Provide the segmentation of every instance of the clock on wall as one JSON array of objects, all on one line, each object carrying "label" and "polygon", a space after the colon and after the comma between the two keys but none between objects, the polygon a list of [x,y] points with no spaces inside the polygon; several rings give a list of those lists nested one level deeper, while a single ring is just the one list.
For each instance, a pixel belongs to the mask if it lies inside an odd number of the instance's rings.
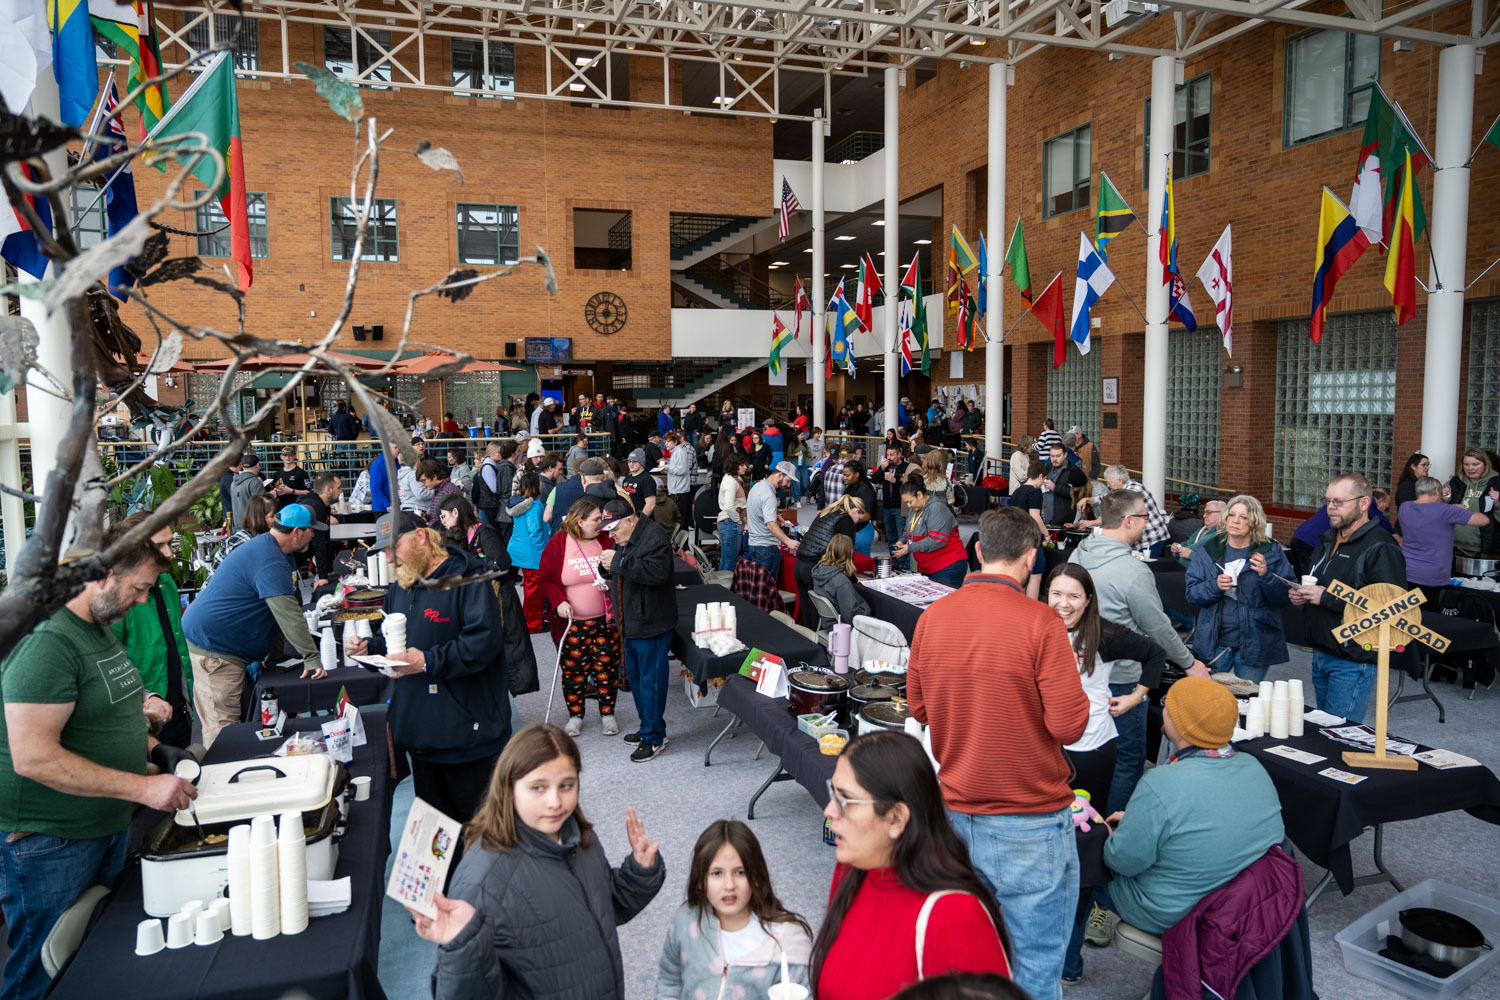
[{"label": "clock on wall", "polygon": [[627,309],[622,297],[612,292],[605,291],[594,294],[585,304],[585,319],[589,326],[596,332],[602,335],[611,335],[620,331],[625,326],[627,318]]}]

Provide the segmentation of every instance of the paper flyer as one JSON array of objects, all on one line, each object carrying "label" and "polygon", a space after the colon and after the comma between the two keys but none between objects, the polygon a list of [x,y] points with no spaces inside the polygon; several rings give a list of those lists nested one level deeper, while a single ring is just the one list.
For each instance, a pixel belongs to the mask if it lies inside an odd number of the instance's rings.
[{"label": "paper flyer", "polygon": [[420,798],[414,798],[394,858],[386,895],[426,917],[434,918],[438,915],[433,902],[435,894],[445,885],[447,873],[461,834],[462,824],[437,810]]},{"label": "paper flyer", "polygon": [[1349,785],[1356,785],[1366,780],[1368,776],[1356,774],[1333,767],[1328,767],[1318,772],[1318,774]]},{"label": "paper flyer", "polygon": [[1479,766],[1479,761],[1469,757],[1450,751],[1439,749],[1434,749],[1417,753],[1412,756],[1417,760],[1432,767],[1442,770],[1464,767]]},{"label": "paper flyer", "polygon": [[1277,755],[1296,762],[1310,765],[1327,759],[1324,757],[1284,745],[1279,745],[1266,748],[1264,752]]}]

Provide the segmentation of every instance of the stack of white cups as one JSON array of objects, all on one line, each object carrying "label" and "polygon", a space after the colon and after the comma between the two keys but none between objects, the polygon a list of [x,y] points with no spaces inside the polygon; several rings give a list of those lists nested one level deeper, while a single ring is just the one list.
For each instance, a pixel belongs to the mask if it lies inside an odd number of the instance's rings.
[{"label": "stack of white cups", "polygon": [[1258,738],[1264,735],[1266,727],[1265,708],[1265,703],[1259,696],[1249,699],[1246,715],[1245,729],[1251,738]]},{"label": "stack of white cups", "polygon": [[737,614],[734,605],[728,602],[723,602],[723,629],[733,634],[737,634]]},{"label": "stack of white cups", "polygon": [[251,854],[250,850],[251,828],[248,824],[233,826],[229,831],[228,852],[229,880],[230,924],[234,936],[245,936],[250,934],[252,929],[251,895]]},{"label": "stack of white cups", "polygon": [[332,671],[340,665],[340,656],[332,625],[328,625],[323,628],[320,639],[320,660],[322,668],[326,671]]},{"label": "stack of white cups", "polygon": [[1305,711],[1305,705],[1302,681],[1298,679],[1288,680],[1289,730],[1289,736],[1298,737],[1304,735]]},{"label": "stack of white cups", "polygon": [[1272,698],[1270,702],[1269,725],[1270,734],[1273,738],[1282,739],[1289,737],[1289,715],[1288,692],[1286,680],[1278,680],[1274,682]]},{"label": "stack of white cups", "polygon": [[354,632],[356,636],[367,640],[372,638],[373,631],[369,620],[365,619],[360,619],[354,622]]},{"label": "stack of white cups", "polygon": [[386,615],[382,623],[382,632],[386,642],[386,655],[390,657],[398,657],[406,651],[406,616],[401,613],[392,613]]},{"label": "stack of white cups", "polygon": [[296,934],[306,929],[309,917],[307,891],[306,837],[301,813],[292,812],[281,815],[279,835],[277,843],[280,881],[280,931],[285,934]]},{"label": "stack of white cups", "polygon": [[263,940],[277,936],[280,930],[280,885],[278,845],[275,817],[270,814],[254,817],[250,829],[250,879],[251,931],[254,939]]},{"label": "stack of white cups", "polygon": [[707,605],[708,630],[718,631],[724,628],[724,602],[712,602]]}]

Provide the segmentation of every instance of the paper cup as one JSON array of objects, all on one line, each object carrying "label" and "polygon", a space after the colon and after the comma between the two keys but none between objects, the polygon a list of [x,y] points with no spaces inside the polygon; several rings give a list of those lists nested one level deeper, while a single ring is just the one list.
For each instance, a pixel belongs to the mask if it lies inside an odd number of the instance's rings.
[{"label": "paper cup", "polygon": [[191,900],[182,905],[181,912],[189,915],[196,924],[197,917],[204,909],[204,905],[202,901],[198,900]]},{"label": "paper cup", "polygon": [[179,949],[193,944],[194,934],[192,917],[186,913],[180,912],[168,917],[166,946],[170,949]]},{"label": "paper cup", "polygon": [[359,776],[352,779],[352,784],[354,791],[354,801],[365,801],[369,799],[372,780],[370,776]]},{"label": "paper cup", "polygon": [[155,918],[139,921],[137,928],[137,939],[135,953],[139,956],[146,957],[157,953],[165,948],[165,940],[160,920]]},{"label": "paper cup", "polygon": [[807,988],[795,983],[775,983],[768,988],[767,993],[769,1000],[808,1000],[809,994]]},{"label": "paper cup", "polygon": [[1317,586],[1318,582],[1317,577],[1313,575],[1305,575],[1301,577],[1301,585],[1306,587]]},{"label": "paper cup", "polygon": [[221,897],[210,904],[209,909],[217,918],[221,931],[227,932],[231,931],[232,921],[231,905],[229,899]]},{"label": "paper cup", "polygon": [[219,919],[213,911],[202,911],[197,914],[194,943],[200,946],[208,946],[218,943],[223,937],[223,931],[219,923]]}]

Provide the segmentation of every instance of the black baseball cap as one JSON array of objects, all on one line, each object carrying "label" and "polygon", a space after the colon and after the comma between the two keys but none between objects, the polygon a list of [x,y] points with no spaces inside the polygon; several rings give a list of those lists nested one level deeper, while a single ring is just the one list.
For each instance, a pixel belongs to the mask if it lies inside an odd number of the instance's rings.
[{"label": "black baseball cap", "polygon": [[611,531],[623,520],[636,514],[635,507],[631,501],[618,497],[607,502],[604,507],[601,531]]}]

